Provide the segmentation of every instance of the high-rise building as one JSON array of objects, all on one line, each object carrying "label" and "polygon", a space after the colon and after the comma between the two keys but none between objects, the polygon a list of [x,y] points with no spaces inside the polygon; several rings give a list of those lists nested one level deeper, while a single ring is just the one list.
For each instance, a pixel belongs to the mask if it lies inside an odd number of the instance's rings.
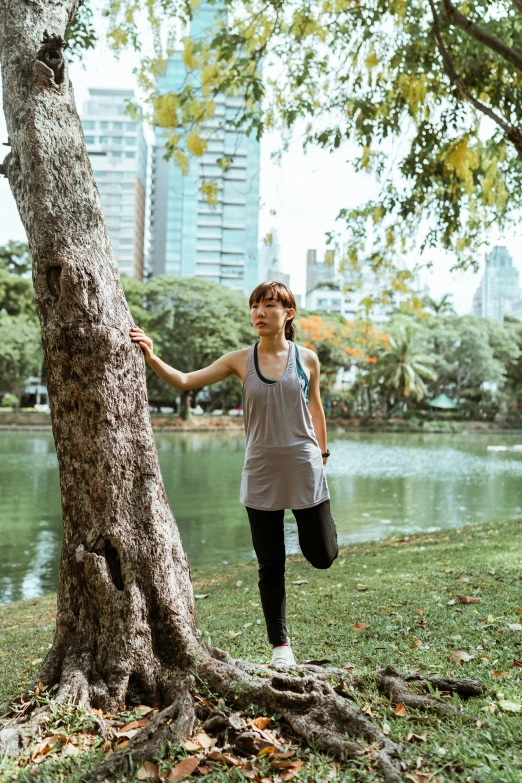
[{"label": "high-rise building", "polygon": [[522,293],[519,286],[519,272],[513,265],[513,260],[505,246],[495,246],[486,259],[486,266],[482,279],[473,299],[473,313],[494,319],[501,322],[505,315],[511,315],[516,304],[522,299]]},{"label": "high-rise building", "polygon": [[144,272],[145,195],[146,191],[147,148],[141,123],[135,123],[124,114],[127,101],[135,99],[133,90],[97,88],[89,88],[90,98],[84,104],[81,120],[85,135],[85,141],[100,195],[101,203],[119,269],[122,274],[143,280]]},{"label": "high-rise building", "polygon": [[263,241],[259,249],[259,267],[258,282],[274,281],[282,283],[289,287],[290,285],[290,274],[280,271],[280,251],[277,227],[272,227],[268,235],[270,242]]},{"label": "high-rise building", "polygon": [[259,282],[263,282],[272,279],[272,270],[278,267],[280,248],[279,250],[278,232],[276,227],[272,227],[262,242],[259,249]]},{"label": "high-rise building", "polygon": [[307,277],[306,290],[307,294],[312,291],[318,286],[329,284],[334,284],[336,280],[335,259],[332,251],[327,252],[323,261],[317,261],[317,252],[314,248],[307,251]]},{"label": "high-rise building", "polygon": [[[157,127],[152,166],[150,263],[152,273],[199,277],[249,293],[259,281],[258,260],[258,225],[260,145],[253,135],[247,136],[244,130],[225,127],[224,121],[238,116],[243,106],[242,98],[220,94],[215,97],[215,116],[205,122],[204,128],[208,141],[206,150],[200,158],[190,158],[190,172],[185,176],[173,162],[165,160],[165,137],[162,129]],[[158,87],[161,93],[171,91],[179,93],[188,76],[181,54],[178,50],[168,61],[166,72],[160,77]],[[206,0],[202,0],[195,12],[190,28],[190,37],[197,39],[207,34],[223,4],[223,0],[211,4]],[[211,207],[199,188],[204,180],[215,180],[218,185],[217,205]],[[217,164],[220,158],[231,158],[231,166],[225,170]]]}]

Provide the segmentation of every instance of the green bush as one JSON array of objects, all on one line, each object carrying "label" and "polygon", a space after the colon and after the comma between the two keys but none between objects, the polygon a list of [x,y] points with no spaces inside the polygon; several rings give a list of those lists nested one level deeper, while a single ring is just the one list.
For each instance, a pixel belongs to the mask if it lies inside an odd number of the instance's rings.
[{"label": "green bush", "polygon": [[19,406],[20,402],[19,398],[15,394],[7,393],[3,395],[0,405],[4,408],[16,408]]}]

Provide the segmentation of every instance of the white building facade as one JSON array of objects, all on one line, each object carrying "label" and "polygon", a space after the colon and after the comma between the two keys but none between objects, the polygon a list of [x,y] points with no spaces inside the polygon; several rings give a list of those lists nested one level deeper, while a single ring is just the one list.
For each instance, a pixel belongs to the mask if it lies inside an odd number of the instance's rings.
[{"label": "white building facade", "polygon": [[513,264],[513,259],[505,246],[495,246],[486,259],[485,270],[481,281],[473,299],[473,314],[492,318],[500,322],[508,315],[519,318],[522,313],[522,293],[519,283],[519,273]]},{"label": "white building facade", "polygon": [[94,88],[89,88],[89,99],[85,102],[81,118],[87,148],[116,259],[121,274],[143,280],[144,270],[145,205],[147,161],[147,148],[141,123],[134,123],[125,113],[126,103],[135,99],[133,90]]}]

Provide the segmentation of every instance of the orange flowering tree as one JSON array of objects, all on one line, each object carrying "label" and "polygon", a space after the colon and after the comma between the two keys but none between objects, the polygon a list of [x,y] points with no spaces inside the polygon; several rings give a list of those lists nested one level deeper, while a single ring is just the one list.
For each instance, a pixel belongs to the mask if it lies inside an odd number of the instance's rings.
[{"label": "orange flowering tree", "polygon": [[337,373],[340,368],[347,369],[355,365],[358,369],[357,383],[369,388],[375,384],[375,367],[378,356],[388,349],[389,338],[385,331],[367,320],[348,321],[340,315],[312,315],[299,317],[296,321],[298,342],[316,352],[321,364],[321,391],[326,400],[333,396]]}]

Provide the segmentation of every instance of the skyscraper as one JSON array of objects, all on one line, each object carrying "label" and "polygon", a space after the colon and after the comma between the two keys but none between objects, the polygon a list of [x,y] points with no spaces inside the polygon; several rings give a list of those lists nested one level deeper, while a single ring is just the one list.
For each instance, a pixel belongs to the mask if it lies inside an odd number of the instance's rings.
[{"label": "skyscraper", "polygon": [[278,232],[276,227],[272,227],[269,232],[270,242],[263,241],[259,250],[259,267],[258,282],[274,281],[282,283],[289,287],[290,283],[290,274],[280,271],[280,249],[279,245]]},{"label": "skyscraper", "polygon": [[327,284],[335,284],[337,277],[335,267],[335,259],[332,251],[326,252],[324,261],[317,261],[317,252],[314,248],[307,251],[307,275],[306,290],[307,294],[315,289],[317,286]]},{"label": "skyscraper", "polygon": [[[161,128],[156,129],[152,168],[150,264],[152,273],[200,277],[248,293],[258,284],[258,218],[260,145],[253,136],[247,136],[243,130],[224,127],[224,120],[234,118],[242,108],[242,99],[221,94],[215,97],[215,116],[205,122],[205,129],[209,136],[206,152],[199,158],[191,158],[189,175],[183,175],[172,161],[164,161],[165,137]],[[180,90],[188,75],[180,52],[176,52],[168,61],[166,73],[160,77],[158,86],[161,93]],[[202,0],[191,23],[190,36],[196,39],[204,36],[213,25],[217,11],[223,7],[221,0],[212,5],[206,0]],[[204,178],[218,182],[217,206],[213,208],[199,191]],[[233,158],[230,168],[225,171],[217,164],[218,158]]]},{"label": "skyscraper", "polygon": [[143,279],[144,262],[145,197],[147,158],[147,148],[141,123],[134,123],[124,113],[126,102],[135,98],[132,90],[98,88],[89,88],[90,99],[85,102],[81,120],[84,130],[87,149],[100,195],[101,203],[116,258],[121,274]]},{"label": "skyscraper", "polygon": [[473,314],[492,318],[501,322],[505,315],[511,314],[514,305],[519,302],[522,297],[522,293],[519,286],[519,272],[513,265],[513,261],[506,247],[502,246],[495,246],[486,260],[486,267],[481,281],[473,299]]}]

